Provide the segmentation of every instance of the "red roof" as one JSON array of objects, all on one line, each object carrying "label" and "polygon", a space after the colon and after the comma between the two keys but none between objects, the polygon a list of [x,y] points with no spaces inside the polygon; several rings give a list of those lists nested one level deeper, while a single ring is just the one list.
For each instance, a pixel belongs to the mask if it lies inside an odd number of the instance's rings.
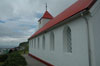
[{"label": "red roof", "polygon": [[88,8],[88,9],[92,7],[91,6],[95,3],[95,0],[79,0],[73,4],[68,8],[64,11],[54,18],[52,19],[46,24],[36,32],[28,39],[30,39],[45,31],[59,23],[66,19],[67,19],[76,14]]},{"label": "red roof", "polygon": [[41,17],[39,21],[43,18],[50,19],[54,18],[53,17],[47,10],[42,17]]}]

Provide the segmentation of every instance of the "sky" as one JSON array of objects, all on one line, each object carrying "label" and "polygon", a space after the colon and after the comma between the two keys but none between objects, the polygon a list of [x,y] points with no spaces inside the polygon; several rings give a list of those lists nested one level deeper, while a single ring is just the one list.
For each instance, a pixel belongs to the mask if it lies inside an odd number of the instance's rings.
[{"label": "sky", "polygon": [[52,15],[54,17],[56,16],[67,8],[71,5],[77,1],[78,0],[0,0],[0,48],[5,48],[14,47],[19,45],[19,43],[27,41],[27,40],[33,33],[37,31],[38,27],[38,21],[41,17],[45,11],[46,9],[45,5],[47,2],[48,8],[47,8],[48,10]]}]

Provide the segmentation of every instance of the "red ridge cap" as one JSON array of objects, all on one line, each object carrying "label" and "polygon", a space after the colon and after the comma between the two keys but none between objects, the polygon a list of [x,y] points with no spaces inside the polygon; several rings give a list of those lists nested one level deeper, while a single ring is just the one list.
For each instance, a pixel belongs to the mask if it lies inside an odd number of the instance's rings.
[{"label": "red ridge cap", "polygon": [[92,8],[90,7],[94,4],[95,0],[79,0],[73,4],[68,8],[57,16],[51,20],[40,29],[32,35],[29,39],[30,39],[36,36],[42,32],[43,32],[52,27],[64,20],[69,18],[74,15],[88,8]]}]

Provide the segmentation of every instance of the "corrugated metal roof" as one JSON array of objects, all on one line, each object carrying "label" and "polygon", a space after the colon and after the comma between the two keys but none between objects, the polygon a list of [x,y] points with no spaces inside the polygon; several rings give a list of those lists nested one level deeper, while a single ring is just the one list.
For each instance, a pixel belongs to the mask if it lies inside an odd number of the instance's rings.
[{"label": "corrugated metal roof", "polygon": [[95,1],[96,0],[79,0],[73,4],[68,8],[57,16],[49,21],[49,22],[36,32],[28,39],[30,39],[45,31],[59,23],[66,19],[67,19],[76,14],[86,9],[91,7]]}]

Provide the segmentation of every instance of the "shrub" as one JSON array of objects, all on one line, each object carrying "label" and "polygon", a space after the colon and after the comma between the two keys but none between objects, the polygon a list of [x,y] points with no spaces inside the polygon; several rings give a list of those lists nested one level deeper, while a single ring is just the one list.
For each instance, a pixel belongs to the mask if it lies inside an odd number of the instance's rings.
[{"label": "shrub", "polygon": [[25,58],[18,53],[16,52],[10,54],[9,53],[8,58],[3,65],[4,66],[26,66],[27,64]]},{"label": "shrub", "polygon": [[0,55],[0,62],[4,62],[8,57],[8,55],[6,54],[2,55]]}]

